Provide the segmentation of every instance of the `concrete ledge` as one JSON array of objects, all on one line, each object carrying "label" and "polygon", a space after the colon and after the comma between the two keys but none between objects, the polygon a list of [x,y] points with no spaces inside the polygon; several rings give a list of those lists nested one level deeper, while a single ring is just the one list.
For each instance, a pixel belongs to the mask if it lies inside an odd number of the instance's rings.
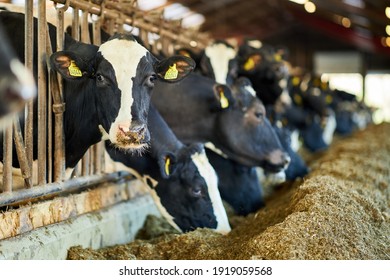
[{"label": "concrete ledge", "polygon": [[68,247],[79,245],[83,247],[90,247],[95,249],[114,245],[127,243],[133,240],[137,232],[142,226],[148,214],[160,215],[152,199],[149,195],[143,195],[124,202],[119,203],[104,209],[85,214],[59,223],[41,227],[32,231],[10,238],[0,241],[0,259],[37,259],[41,260],[62,259],[66,259]]}]

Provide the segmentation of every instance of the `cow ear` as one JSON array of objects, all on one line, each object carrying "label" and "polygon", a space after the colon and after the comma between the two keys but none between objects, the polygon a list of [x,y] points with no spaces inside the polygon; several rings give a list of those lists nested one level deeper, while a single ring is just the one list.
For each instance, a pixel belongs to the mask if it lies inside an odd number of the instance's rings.
[{"label": "cow ear", "polygon": [[166,153],[162,155],[161,155],[158,161],[159,166],[161,175],[164,179],[168,179],[175,171],[175,167],[176,157],[171,153]]},{"label": "cow ear", "polygon": [[67,51],[60,51],[52,54],[50,58],[51,68],[60,73],[63,78],[72,80],[81,78],[89,75],[87,71],[87,64],[80,59],[75,53]]},{"label": "cow ear", "polygon": [[226,109],[230,107],[231,107],[234,102],[234,99],[231,92],[230,88],[225,85],[219,84],[215,84],[213,89],[214,91],[214,95],[219,104],[216,106],[220,109]]},{"label": "cow ear", "polygon": [[248,72],[252,71],[258,67],[262,61],[262,55],[259,53],[254,53],[250,55],[249,55],[246,60],[244,60],[241,66],[243,70]]},{"label": "cow ear", "polygon": [[171,82],[175,82],[179,81],[185,77],[193,71],[196,65],[193,59],[189,57],[181,56],[173,56],[162,60],[155,66],[155,70],[159,78],[164,81]]}]

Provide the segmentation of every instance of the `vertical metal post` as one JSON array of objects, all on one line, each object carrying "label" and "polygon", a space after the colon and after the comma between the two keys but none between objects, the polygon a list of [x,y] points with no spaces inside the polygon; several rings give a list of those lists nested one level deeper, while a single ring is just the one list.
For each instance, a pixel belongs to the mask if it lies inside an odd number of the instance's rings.
[{"label": "vertical metal post", "polygon": [[3,191],[6,192],[11,192],[12,190],[12,125],[8,125],[6,129],[5,130],[3,142]]},{"label": "vertical metal post", "polygon": [[[55,119],[54,138],[54,181],[57,182],[61,181],[64,177],[65,173],[65,139],[63,129],[63,114],[64,110],[63,93],[62,78],[60,75],[50,71],[50,87],[52,95],[53,101],[53,110]],[[57,13],[57,41],[56,50],[58,51],[63,50],[64,46],[64,12],[68,9],[69,5],[69,1],[67,1],[63,7],[56,7]]]},{"label": "vertical metal post", "polygon": [[[94,145],[92,149],[93,153],[93,169],[90,171],[96,174],[100,174],[102,171],[102,162],[104,157],[103,156],[104,143],[102,141]],[[92,24],[93,28],[92,30],[93,40],[93,44],[98,45],[98,47],[101,43],[101,19],[99,18],[95,19],[93,14],[92,17]]]},{"label": "vertical metal post", "polygon": [[43,64],[42,61],[45,55],[46,51],[46,29],[47,25],[46,20],[46,0],[39,0],[38,5],[38,30],[40,31],[38,35],[38,184],[41,185],[46,184],[46,177],[47,173],[46,166],[46,148],[47,150],[46,131],[47,124],[46,115],[46,103],[47,98],[46,87],[46,64]]},{"label": "vertical metal post", "polygon": [[31,170],[28,165],[27,157],[25,151],[25,147],[22,135],[19,119],[16,117],[13,122],[14,136],[14,142],[20,167],[23,179],[24,179],[26,189],[27,188],[31,188],[32,186],[32,174]]},{"label": "vertical metal post", "polygon": [[79,17],[79,8],[75,7],[74,8],[73,12],[72,29],[72,37],[76,40],[80,40]]},{"label": "vertical metal post", "polygon": [[[33,53],[34,55],[33,46],[34,37],[33,18],[33,0],[26,0],[25,13],[25,66],[33,73]],[[32,170],[33,160],[33,107],[34,101],[32,100],[27,103],[25,110],[25,139],[27,163],[31,171]]]}]

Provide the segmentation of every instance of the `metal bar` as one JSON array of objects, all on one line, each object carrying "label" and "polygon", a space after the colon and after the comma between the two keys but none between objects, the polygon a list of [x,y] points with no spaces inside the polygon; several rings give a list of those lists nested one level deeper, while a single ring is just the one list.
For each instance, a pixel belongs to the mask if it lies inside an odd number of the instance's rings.
[{"label": "metal bar", "polygon": [[88,149],[84,155],[82,159],[81,171],[81,175],[84,176],[85,176],[89,174],[89,169],[90,171],[89,167],[90,157],[90,150]]},{"label": "metal bar", "polygon": [[73,12],[72,29],[72,38],[74,38],[76,40],[80,40],[80,36],[79,21],[79,8],[72,6],[74,8]]},{"label": "metal bar", "polygon": [[53,196],[89,188],[95,185],[107,182],[117,182],[120,180],[127,180],[134,177],[128,173],[124,172],[117,172],[108,174],[100,175],[93,175],[77,178],[72,179],[64,182],[56,182],[44,185],[40,185],[30,189],[25,189],[18,191],[10,193],[2,193],[0,197],[0,207],[12,205],[19,205],[31,201],[35,199],[53,197]]},{"label": "metal bar", "polygon": [[[129,17],[123,19],[125,24],[136,27],[145,29],[146,31],[154,33],[158,33],[160,27],[156,24],[146,22],[145,18],[147,17],[144,12],[137,10],[133,9],[130,11],[126,9],[120,10],[119,6],[112,5],[108,6],[111,8],[115,8],[115,10],[106,8],[107,6],[103,9],[98,5],[86,1],[80,0],[70,0],[69,3],[71,7],[76,8],[87,11],[92,14],[104,16],[104,18],[109,19],[116,19],[120,17],[121,13],[123,13]],[[179,43],[189,44],[188,43],[195,38],[189,38],[184,34],[178,34],[175,30],[171,30],[163,29],[160,33],[161,36],[165,36],[176,41]],[[207,46],[209,42],[198,41],[198,47],[203,48]],[[64,3],[64,0],[50,0],[57,3]],[[140,15],[133,16],[137,11]]]},{"label": "metal bar", "polygon": [[10,125],[9,124],[5,130],[3,142],[3,191],[6,192],[12,192],[12,126]]},{"label": "metal bar", "polygon": [[[47,106],[47,112],[46,110],[47,116],[47,183],[51,183],[52,182],[53,170],[53,159],[54,161],[53,154],[53,128],[52,107],[51,94],[52,96],[51,87],[49,83],[46,102]],[[50,82],[50,77],[53,73],[48,72],[48,77]],[[49,43],[50,45],[50,41],[46,41]],[[49,55],[48,52],[47,55]]]},{"label": "metal bar", "polygon": [[[33,16],[33,0],[26,0],[25,13],[25,66],[33,73],[33,45],[34,39]],[[34,116],[33,107],[34,101],[32,100],[27,102],[25,109],[25,139],[27,162],[28,165],[31,171],[32,170],[33,160],[33,120]]]},{"label": "metal bar", "polygon": [[46,1],[42,0],[39,0],[38,5],[38,30],[40,31],[38,35],[38,103],[38,169],[38,184],[42,185],[46,183],[46,177],[47,173],[46,166],[46,148],[47,150],[46,131],[47,122],[46,115],[46,103],[47,98],[46,87],[46,66],[41,62],[46,52],[46,29],[47,25],[46,20]]},{"label": "metal bar", "polygon": [[[64,178],[65,170],[65,139],[63,129],[63,113],[65,109],[65,105],[63,101],[63,94],[62,77],[58,74],[53,71],[50,71],[50,87],[53,99],[54,125],[54,174],[53,174],[55,182],[60,182]],[[58,51],[63,50],[64,46],[64,13],[68,8],[68,1],[62,8],[56,7],[57,13],[57,35],[56,37],[57,41],[56,50]]]},{"label": "metal bar", "polygon": [[19,119],[15,118],[13,122],[14,141],[17,155],[21,171],[22,176],[24,179],[26,188],[31,188],[32,186],[32,170],[28,165],[27,155],[26,155],[24,142],[23,140]]},{"label": "metal bar", "polygon": [[90,44],[91,43],[90,38],[88,23],[88,12],[84,11],[82,13],[81,31],[81,40],[82,42]]}]

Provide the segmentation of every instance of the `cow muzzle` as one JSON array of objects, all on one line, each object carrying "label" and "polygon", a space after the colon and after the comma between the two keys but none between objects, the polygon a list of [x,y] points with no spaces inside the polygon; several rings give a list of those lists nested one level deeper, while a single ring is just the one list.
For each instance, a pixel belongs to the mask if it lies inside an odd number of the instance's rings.
[{"label": "cow muzzle", "polygon": [[146,125],[142,124],[132,123],[130,127],[126,125],[118,125],[117,139],[117,143],[124,146],[129,145],[142,145],[147,144],[150,140],[150,135]]},{"label": "cow muzzle", "polygon": [[287,169],[288,166],[291,160],[290,156],[286,153],[281,150],[278,149],[273,151],[266,157],[266,163],[264,169],[271,172],[279,172],[283,170]]}]

